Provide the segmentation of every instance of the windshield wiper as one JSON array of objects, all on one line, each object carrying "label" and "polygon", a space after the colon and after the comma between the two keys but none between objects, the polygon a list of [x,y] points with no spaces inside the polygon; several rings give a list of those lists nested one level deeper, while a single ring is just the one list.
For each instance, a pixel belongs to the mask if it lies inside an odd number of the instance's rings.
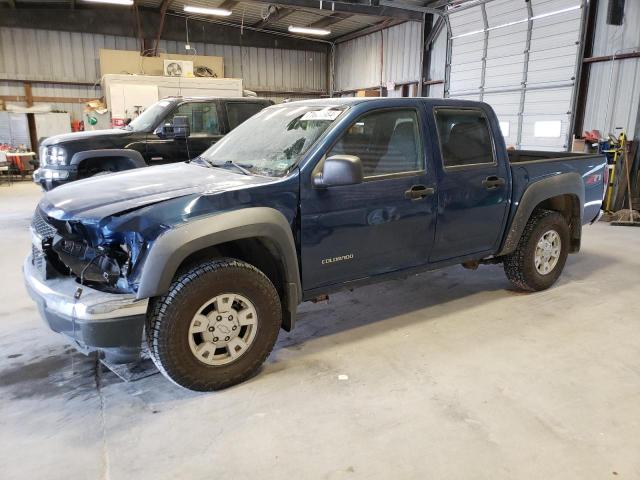
[{"label": "windshield wiper", "polygon": [[231,160],[228,160],[223,163],[215,163],[207,160],[207,164],[208,163],[213,167],[222,168],[233,167],[235,168],[245,175],[253,175],[248,169],[254,166],[251,164],[240,164],[235,162]]}]

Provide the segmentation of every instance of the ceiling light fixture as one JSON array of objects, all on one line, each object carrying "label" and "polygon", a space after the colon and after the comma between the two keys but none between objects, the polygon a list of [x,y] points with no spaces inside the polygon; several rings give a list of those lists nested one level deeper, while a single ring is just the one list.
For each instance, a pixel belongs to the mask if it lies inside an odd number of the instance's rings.
[{"label": "ceiling light fixture", "polygon": [[289,26],[288,31],[292,33],[296,33],[312,35],[323,36],[329,35],[331,32],[330,30],[315,28],[301,27]]},{"label": "ceiling light fixture", "polygon": [[190,13],[218,16],[224,16],[224,17],[232,15],[232,11],[220,8],[208,8],[192,6],[184,6],[184,11]]},{"label": "ceiling light fixture", "polygon": [[85,2],[92,3],[99,3],[110,4],[121,5],[130,6],[134,4],[134,0],[84,0]]}]

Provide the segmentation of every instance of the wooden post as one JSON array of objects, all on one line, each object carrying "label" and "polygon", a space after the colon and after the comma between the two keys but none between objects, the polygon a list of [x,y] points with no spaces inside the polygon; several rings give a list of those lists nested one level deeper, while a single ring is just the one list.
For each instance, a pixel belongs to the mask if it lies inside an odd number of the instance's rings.
[{"label": "wooden post", "polygon": [[32,86],[30,82],[24,82],[25,102],[26,100],[27,106],[28,107],[33,107],[33,103]]},{"label": "wooden post", "polygon": [[[28,113],[27,116],[29,132],[31,147],[32,150],[37,151],[38,147],[38,140],[35,122],[35,118],[33,113]],[[32,84],[29,82],[24,82],[23,84],[25,96],[25,100],[27,107],[31,107],[34,105],[34,101],[32,91]]]}]

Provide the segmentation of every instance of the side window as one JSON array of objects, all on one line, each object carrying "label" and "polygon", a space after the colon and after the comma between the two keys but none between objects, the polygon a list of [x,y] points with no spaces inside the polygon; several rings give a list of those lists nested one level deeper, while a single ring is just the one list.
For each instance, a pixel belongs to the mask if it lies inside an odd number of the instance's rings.
[{"label": "side window", "polygon": [[326,156],[330,156],[342,154],[358,156],[361,160],[365,178],[383,175],[424,170],[424,155],[421,143],[419,123],[417,112],[412,109],[380,111],[366,114],[358,119],[342,136]]},{"label": "side window", "polygon": [[481,110],[467,109],[437,108],[435,112],[436,121],[442,159],[444,167],[452,167],[481,164],[491,164],[495,162],[491,133],[488,124],[487,118]]},{"label": "side window", "polygon": [[257,113],[267,106],[261,103],[241,102],[232,102],[230,103],[226,103],[226,108],[230,131],[235,128],[249,118]]},{"label": "side window", "polygon": [[220,130],[217,112],[215,103],[207,102],[202,102],[198,103],[186,103],[181,105],[173,112],[172,117],[177,116],[187,116],[190,122],[191,134],[204,134],[215,135],[220,134]]}]

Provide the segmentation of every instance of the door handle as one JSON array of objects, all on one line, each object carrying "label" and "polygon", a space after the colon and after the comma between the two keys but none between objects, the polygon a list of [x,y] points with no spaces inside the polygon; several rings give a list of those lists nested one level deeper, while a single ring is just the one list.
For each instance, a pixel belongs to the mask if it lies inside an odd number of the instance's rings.
[{"label": "door handle", "polygon": [[423,185],[414,185],[408,190],[404,193],[405,198],[412,200],[419,200],[426,197],[431,196],[435,193],[435,189],[431,187],[427,187]]},{"label": "door handle", "polygon": [[493,190],[497,189],[497,188],[505,185],[505,179],[497,176],[488,176],[482,181],[482,185],[488,190]]}]

